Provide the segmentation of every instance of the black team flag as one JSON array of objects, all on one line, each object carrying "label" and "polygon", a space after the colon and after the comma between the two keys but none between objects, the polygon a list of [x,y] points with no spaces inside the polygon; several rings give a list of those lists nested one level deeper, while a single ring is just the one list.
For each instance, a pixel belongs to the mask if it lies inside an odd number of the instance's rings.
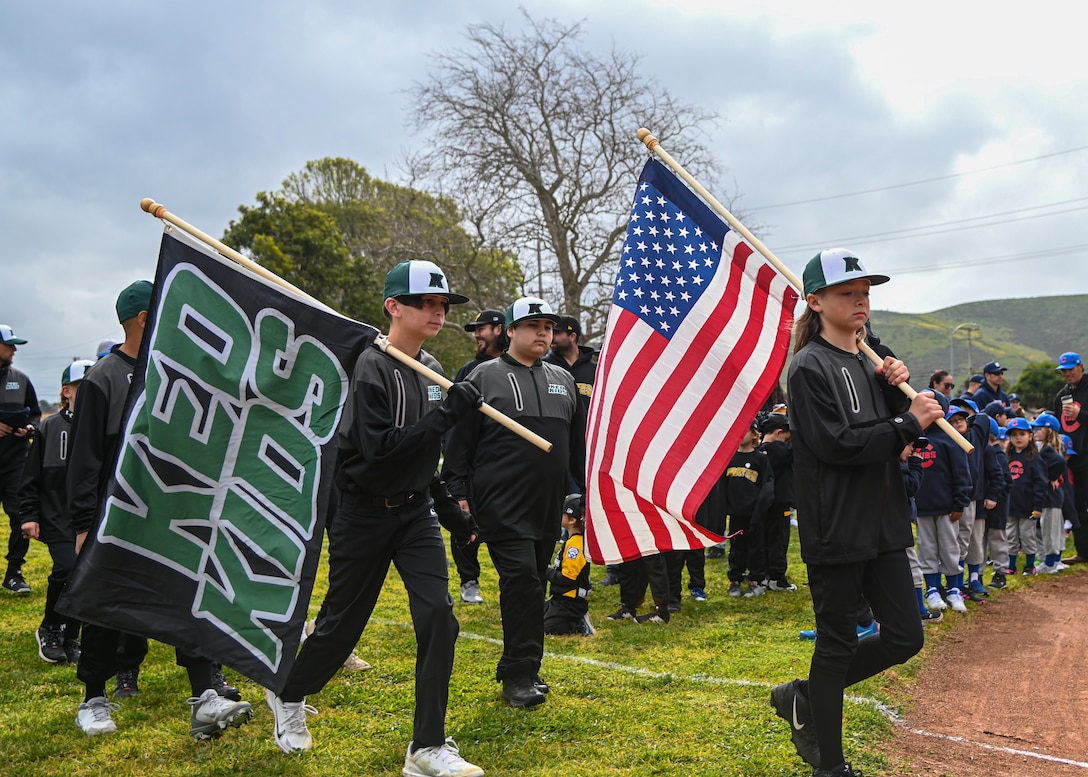
[{"label": "black team flag", "polygon": [[378,331],[268,282],[179,231],[168,228],[162,239],[148,326],[129,394],[123,438],[105,502],[67,588],[62,609],[80,619],[164,642],[223,663],[265,687],[280,691],[296,654],[316,574],[332,487],[339,422],[355,360]]}]

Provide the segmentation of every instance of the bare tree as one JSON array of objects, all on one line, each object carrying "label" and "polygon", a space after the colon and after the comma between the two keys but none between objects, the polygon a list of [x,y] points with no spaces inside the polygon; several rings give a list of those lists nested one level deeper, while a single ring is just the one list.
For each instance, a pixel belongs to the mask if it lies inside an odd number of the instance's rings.
[{"label": "bare tree", "polygon": [[646,160],[646,149],[634,136],[639,126],[648,126],[692,173],[712,180],[717,169],[701,139],[706,137],[703,128],[715,115],[675,101],[652,80],[638,73],[639,56],[614,48],[604,57],[585,52],[580,43],[582,23],[566,26],[554,20],[535,21],[522,9],[526,27],[516,31],[485,24],[467,27],[467,48],[437,54],[428,81],[413,88],[416,127],[430,133],[430,149],[409,162],[415,174],[424,176],[459,202],[472,230],[489,242],[517,252],[526,274],[524,287],[531,294],[541,288],[569,314],[582,318],[588,340],[602,333],[638,171]]}]

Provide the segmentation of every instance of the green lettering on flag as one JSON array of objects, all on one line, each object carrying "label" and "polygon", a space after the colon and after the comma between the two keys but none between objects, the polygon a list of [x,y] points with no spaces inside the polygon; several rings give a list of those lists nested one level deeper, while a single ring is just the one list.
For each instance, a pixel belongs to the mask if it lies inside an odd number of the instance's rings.
[{"label": "green lettering on flag", "polygon": [[322,446],[336,434],[347,378],[336,356],[316,338],[296,336],[294,324],[280,309],[263,309],[251,319],[228,295],[191,265],[179,264],[167,277],[161,292],[160,311],[149,347],[145,390],[133,408],[130,429],[118,468],[119,486],[130,498],[110,497],[98,536],[101,541],[125,546],[198,582],[191,615],[216,625],[222,632],[245,645],[264,664],[274,668],[281,660],[282,644],[260,622],[288,622],[297,601],[308,542],[319,524],[317,510]]}]

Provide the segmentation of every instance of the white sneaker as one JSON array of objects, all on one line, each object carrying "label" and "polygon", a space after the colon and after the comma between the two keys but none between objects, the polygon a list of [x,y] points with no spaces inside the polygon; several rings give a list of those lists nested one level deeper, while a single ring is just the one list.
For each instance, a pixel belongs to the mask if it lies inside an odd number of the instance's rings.
[{"label": "white sneaker", "polygon": [[192,707],[191,718],[191,734],[195,742],[219,737],[228,726],[240,726],[248,722],[252,717],[252,707],[248,702],[240,701],[236,702],[225,697],[221,697],[214,688],[209,688],[198,697],[190,697],[186,702]]},{"label": "white sneaker", "polygon": [[342,668],[349,671],[366,671],[371,669],[372,667],[369,663],[358,657],[353,651],[342,664]]},{"label": "white sneaker", "polygon": [[284,702],[271,691],[266,690],[266,703],[274,715],[274,742],[285,753],[310,750],[313,748],[313,739],[306,725],[306,714],[318,714],[314,707],[305,704],[305,700],[297,702]]},{"label": "white sneaker", "polygon": [[485,773],[483,769],[466,761],[460,756],[458,748],[453,739],[447,738],[444,745],[418,749],[414,753],[410,742],[402,772],[403,777],[482,777]]},{"label": "white sneaker", "polygon": [[948,603],[952,610],[961,613],[966,613],[967,609],[961,592],[957,588],[948,589]]},{"label": "white sneaker", "polygon": [[482,604],[484,600],[480,591],[478,581],[474,580],[468,580],[460,586],[460,598],[462,602],[473,604]]},{"label": "white sneaker", "polygon": [[75,721],[76,725],[88,736],[93,736],[117,732],[117,727],[111,716],[112,712],[120,709],[120,705],[109,701],[105,696],[99,696],[80,703]]},{"label": "white sneaker", "polygon": [[928,589],[925,600],[927,609],[932,610],[938,610],[938,611],[947,609],[948,605],[942,598],[938,590],[934,587]]},{"label": "white sneaker", "polygon": [[1056,565],[1049,565],[1045,563],[1037,565],[1036,570],[1037,574],[1043,575],[1048,574],[1056,574],[1059,570]]},{"label": "white sneaker", "polygon": [[1061,561],[1058,561],[1055,565],[1056,571],[1062,571],[1066,570],[1070,567]]}]

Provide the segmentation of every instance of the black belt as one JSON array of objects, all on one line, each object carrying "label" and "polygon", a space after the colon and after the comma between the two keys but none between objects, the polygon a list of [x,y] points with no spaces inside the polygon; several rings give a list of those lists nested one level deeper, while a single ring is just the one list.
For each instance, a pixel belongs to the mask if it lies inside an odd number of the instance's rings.
[{"label": "black belt", "polygon": [[403,492],[386,496],[358,493],[352,494],[352,498],[363,504],[375,507],[390,508],[395,508],[414,503],[424,495],[420,492]]}]

